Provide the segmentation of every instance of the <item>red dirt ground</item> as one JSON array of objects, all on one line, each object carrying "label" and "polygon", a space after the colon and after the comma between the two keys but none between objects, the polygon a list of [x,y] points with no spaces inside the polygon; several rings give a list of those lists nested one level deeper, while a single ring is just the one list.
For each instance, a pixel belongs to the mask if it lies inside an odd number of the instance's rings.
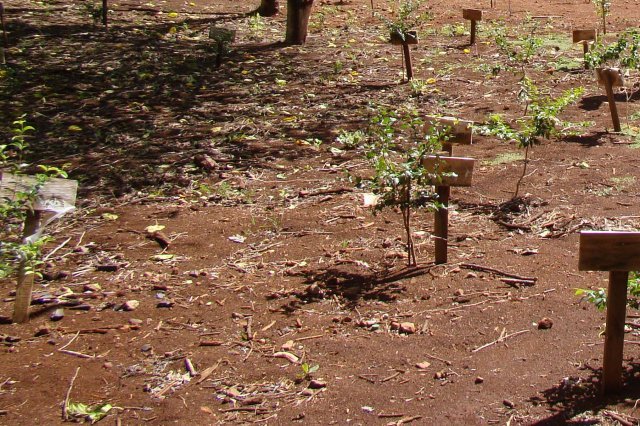
[{"label": "red dirt ground", "polygon": [[[575,296],[575,289],[606,287],[606,273],[577,271],[580,229],[638,229],[638,150],[632,137],[605,131],[611,124],[605,97],[590,71],[555,69],[559,57],[581,58],[581,47],[569,45],[570,28],[595,26],[594,5],[580,1],[513,1],[511,16],[502,0],[491,10],[487,1],[477,51],[465,52],[467,35],[450,35],[443,29],[462,22],[460,8],[478,5],[470,1],[432,2],[427,6],[435,18],[420,28],[421,43],[412,51],[417,77],[426,83],[421,96],[401,81],[398,49],[383,42],[380,20],[371,17],[369,1],[317,2],[308,43],[302,47],[281,47],[286,13],[256,23],[241,15],[256,5],[216,1],[205,2],[114,3],[109,33],[92,24],[83,7],[65,2],[6,2],[9,73],[3,74],[4,123],[24,113],[38,131],[32,160],[66,166],[81,185],[77,211],[52,225],[47,264],[45,279],[37,281],[30,323],[1,325],[0,416],[1,424],[56,424],[62,422],[61,406],[70,388],[69,401],[116,406],[103,421],[118,424],[479,424],[614,424],[616,414],[635,423],[639,394],[636,344],[625,346],[625,388],[621,395],[603,398],[598,394],[602,360],[604,314]],[[345,150],[335,139],[340,130],[366,129],[374,104],[411,107],[482,122],[490,112],[501,112],[514,119],[523,110],[517,99],[519,75],[504,70],[492,78],[478,66],[505,62],[484,30],[503,18],[514,36],[532,30],[556,37],[529,70],[537,84],[555,93],[570,87],[585,86],[582,101],[568,109],[563,119],[592,122],[579,135],[535,147],[518,203],[508,203],[523,167],[515,145],[476,135],[473,146],[455,146],[455,154],[477,158],[472,188],[453,188],[449,264],[433,266],[433,213],[417,212],[414,228],[420,267],[406,269],[400,213],[390,210],[374,216],[346,175],[367,173],[362,150]],[[207,33],[210,24],[237,29],[237,38],[221,68],[215,69]],[[615,33],[639,22],[638,1],[614,2],[608,28]],[[633,74],[618,102],[625,124],[637,125]],[[171,242],[166,252],[144,235],[146,226],[160,224]],[[12,316],[14,281],[4,280],[0,315]],[[508,274],[537,278],[534,285],[513,287],[500,280]],[[207,172],[193,163],[197,154],[208,154],[215,162]],[[49,315],[63,304],[65,317],[54,323]],[[398,332],[397,322],[414,324],[415,333]],[[537,328],[543,317],[553,320],[551,329]],[[124,302],[139,301],[134,311],[122,310]],[[190,360],[198,374],[190,378],[185,361]],[[304,378],[302,364],[319,367]],[[283,351],[295,355],[294,361],[279,356]],[[375,2],[382,14],[389,6]]]}]

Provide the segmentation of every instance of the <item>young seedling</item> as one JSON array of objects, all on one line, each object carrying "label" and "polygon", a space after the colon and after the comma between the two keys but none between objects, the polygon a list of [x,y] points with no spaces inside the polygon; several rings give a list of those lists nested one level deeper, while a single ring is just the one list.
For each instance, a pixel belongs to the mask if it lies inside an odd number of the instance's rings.
[{"label": "young seedling", "polygon": [[619,132],[621,131],[621,127],[613,87],[624,86],[624,81],[622,75],[619,69],[615,68],[597,68],[596,72],[598,84],[605,87],[607,98],[613,123],[614,131]]},{"label": "young seedling", "polygon": [[413,45],[418,44],[418,40],[417,33],[412,28],[418,24],[418,18],[415,14],[420,5],[420,1],[412,0],[403,0],[400,4],[397,13],[397,18],[392,21],[382,16],[379,16],[389,31],[390,43],[394,45],[400,45],[402,48],[404,63],[406,70],[407,80],[413,79],[413,71],[409,45]]},{"label": "young seedling", "polygon": [[211,26],[209,30],[209,38],[214,40],[215,44],[216,54],[216,68],[220,67],[222,63],[222,59],[225,54],[229,52],[229,45],[235,40],[236,32],[235,30],[231,30],[224,28]]},{"label": "young seedling", "polygon": [[580,235],[579,270],[594,271],[609,271],[609,279],[607,297],[605,338],[602,381],[604,394],[608,394],[620,391],[622,387],[623,353],[627,299],[627,290],[629,271],[640,270],[640,232],[612,232],[582,231]]},{"label": "young seedling", "polygon": [[476,41],[477,21],[482,21],[482,10],[476,9],[463,9],[463,18],[471,21],[470,40],[470,45],[474,45]]},{"label": "young seedling", "polygon": [[592,1],[596,8],[597,15],[601,18],[602,22],[602,26],[603,34],[607,34],[606,25],[606,19],[610,11],[611,5],[611,0],[592,0]]},{"label": "young seedling", "polygon": [[584,63],[585,69],[589,69],[589,65],[586,60],[586,56],[589,51],[589,46],[597,41],[597,30],[593,29],[580,29],[578,30],[573,30],[572,37],[573,35],[573,43],[581,43],[583,46]]},{"label": "young seedling", "polygon": [[425,119],[425,132],[431,127],[435,127],[440,131],[445,131],[449,134],[447,140],[442,143],[443,150],[450,156],[454,155],[452,154],[453,144],[461,144],[468,145],[472,144],[473,122],[450,117],[441,117],[427,116]]},{"label": "young seedling", "polygon": [[[42,213],[47,211],[57,213],[75,204],[77,188],[77,181],[73,180],[53,178],[40,183],[37,178],[29,176],[0,173],[0,203],[11,202],[17,198],[25,198],[25,194],[35,193],[29,197],[31,199],[22,207],[26,208],[26,215],[23,230],[23,245],[28,248],[35,244],[41,232],[41,226]],[[23,250],[21,256],[18,272],[18,280],[14,308],[13,321],[17,323],[27,322],[29,318],[28,309],[30,305],[35,273],[33,269],[34,255]]]}]

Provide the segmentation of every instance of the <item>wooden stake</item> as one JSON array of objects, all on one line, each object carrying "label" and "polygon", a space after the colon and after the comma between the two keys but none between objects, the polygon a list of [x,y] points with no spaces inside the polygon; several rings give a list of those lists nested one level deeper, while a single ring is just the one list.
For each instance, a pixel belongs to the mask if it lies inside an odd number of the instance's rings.
[{"label": "wooden stake", "polygon": [[624,337],[624,330],[626,315],[627,291],[628,271],[610,271],[607,296],[607,304],[605,338],[603,368],[603,389],[605,394],[618,392],[622,387],[622,369]]},{"label": "wooden stake", "polygon": [[476,41],[476,21],[474,20],[471,21],[470,40],[470,45],[474,45]]},{"label": "wooden stake", "polygon": [[105,27],[109,26],[108,25],[108,19],[107,15],[108,11],[108,5],[107,1],[109,0],[102,0],[102,22]]},{"label": "wooden stake", "polygon": [[413,75],[412,64],[411,55],[408,42],[407,44],[405,41],[402,45],[403,50],[403,54],[405,61],[407,80],[411,80],[413,79]]},{"label": "wooden stake", "polygon": [[3,46],[5,49],[9,47],[8,44],[8,38],[6,33],[6,29],[4,15],[4,7],[2,2],[0,2],[0,22],[2,26],[3,40]]},{"label": "wooden stake", "polygon": [[436,186],[436,190],[438,197],[438,202],[442,204],[442,207],[438,209],[435,213],[434,234],[436,238],[435,241],[435,263],[440,264],[447,263],[448,237],[448,206],[450,194],[450,186]]},{"label": "wooden stake", "polygon": [[[34,271],[29,266],[27,259],[22,259],[19,266],[18,277],[18,281],[14,306],[13,322],[22,323],[29,321],[29,315],[28,311],[31,303],[31,299],[34,280]],[[41,212],[37,210],[33,211],[29,210],[27,214],[25,221],[23,233],[23,243],[26,243],[26,238],[38,232],[40,226]]]},{"label": "wooden stake", "polygon": [[608,100],[609,106],[614,128],[614,131],[619,132],[621,131],[621,126],[616,104],[615,97],[613,90],[613,82],[610,73],[604,73],[603,77],[604,77],[605,88]]}]

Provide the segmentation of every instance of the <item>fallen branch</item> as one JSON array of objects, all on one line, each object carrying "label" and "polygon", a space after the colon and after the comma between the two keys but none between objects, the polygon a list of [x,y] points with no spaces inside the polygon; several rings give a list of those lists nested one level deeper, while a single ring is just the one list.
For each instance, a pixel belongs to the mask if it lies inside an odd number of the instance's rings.
[{"label": "fallen branch", "polygon": [[616,413],[611,411],[603,411],[602,414],[606,417],[608,417],[620,423],[621,425],[626,426],[632,426],[637,425],[640,420],[640,419],[635,418],[631,418],[634,420],[632,421],[628,420]]},{"label": "fallen branch", "polygon": [[74,383],[79,373],[80,367],[77,367],[75,373],[70,382],[70,384],[66,393],[65,400],[64,398],[62,409],[62,415],[64,420],[67,421],[69,420],[68,411],[68,405],[70,397],[71,392],[74,385]]},{"label": "fallen branch", "polygon": [[467,263],[463,263],[459,265],[461,267],[478,271],[495,273],[503,276],[526,281],[531,281],[536,282],[538,278],[534,277],[526,277],[506,272],[493,268],[475,264]]},{"label": "fallen branch", "polygon": [[513,337],[522,334],[527,333],[531,330],[523,330],[516,332],[506,335],[502,335],[497,339],[493,341],[479,347],[473,350],[472,352],[475,353],[481,350],[496,344],[502,342],[511,337]]},{"label": "fallen branch", "polygon": [[298,194],[300,198],[304,198],[314,196],[334,194],[340,194],[344,193],[353,192],[353,188],[348,188],[342,187],[340,188],[326,189],[322,190],[312,191],[307,191],[301,190]]},{"label": "fallen branch", "polygon": [[535,281],[531,280],[520,279],[512,278],[500,278],[500,281],[517,288],[521,285],[526,286],[531,286],[535,285]]}]

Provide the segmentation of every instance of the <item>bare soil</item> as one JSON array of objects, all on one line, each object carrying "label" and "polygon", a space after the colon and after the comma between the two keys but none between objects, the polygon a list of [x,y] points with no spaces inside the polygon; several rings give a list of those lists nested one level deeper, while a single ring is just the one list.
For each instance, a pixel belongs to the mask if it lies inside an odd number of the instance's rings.
[{"label": "bare soil", "polygon": [[[434,19],[419,27],[420,43],[412,49],[416,77],[425,83],[421,94],[401,80],[401,52],[384,41],[384,32],[368,1],[316,2],[306,46],[283,47],[285,10],[276,18],[254,20],[244,15],[258,5],[227,1],[134,3],[124,0],[112,5],[109,31],[94,23],[82,4],[63,1],[30,2],[18,0],[4,3],[10,47],[1,80],[2,122],[9,123],[24,113],[36,129],[30,161],[65,166],[81,184],[76,211],[51,225],[44,278],[37,281],[30,323],[1,325],[0,424],[57,424],[63,422],[61,406],[69,391],[69,401],[116,406],[102,422],[121,424],[479,424],[615,424],[615,418],[638,422],[637,339],[630,330],[625,351],[625,389],[619,396],[600,397],[604,314],[575,296],[575,289],[606,287],[607,273],[577,271],[578,232],[588,229],[638,229],[638,151],[633,137],[612,132],[606,98],[591,72],[581,69],[582,48],[570,45],[570,29],[597,25],[593,4],[582,1],[498,1],[494,8],[458,0],[429,2]],[[512,144],[476,135],[473,146],[455,146],[454,154],[476,158],[473,187],[452,189],[449,263],[433,265],[433,213],[416,212],[414,228],[420,266],[406,269],[401,215],[391,209],[374,216],[347,175],[364,175],[369,168],[361,149],[349,150],[335,140],[341,130],[365,130],[378,105],[415,107],[426,114],[444,114],[481,122],[492,112],[518,118],[524,109],[517,97],[521,75],[502,69],[494,76],[486,67],[505,65],[488,31],[501,18],[515,37],[534,30],[548,41],[527,72],[539,85],[554,94],[571,87],[584,86],[583,100],[567,110],[562,119],[591,122],[579,135],[541,144],[534,149],[519,199],[511,199],[522,170],[521,150]],[[637,0],[614,3],[607,28],[614,34],[638,23],[640,8]],[[617,97],[624,124],[637,125],[637,76],[631,75]],[[455,35],[456,24],[463,24],[461,8],[484,8],[477,48],[466,46],[469,35]],[[235,41],[218,69],[208,32],[210,25],[238,30]],[[0,315],[12,317],[14,280],[1,281]],[[165,250],[145,233],[146,227],[159,224],[171,245]],[[503,281],[513,275],[535,279],[533,286]],[[376,10],[385,14],[391,3],[375,1]],[[62,306],[65,317],[55,322],[49,316]],[[302,365],[319,367],[306,377]],[[548,317],[551,329],[537,326]],[[189,375],[187,359],[198,374]],[[567,57],[573,66],[557,66]]]}]

